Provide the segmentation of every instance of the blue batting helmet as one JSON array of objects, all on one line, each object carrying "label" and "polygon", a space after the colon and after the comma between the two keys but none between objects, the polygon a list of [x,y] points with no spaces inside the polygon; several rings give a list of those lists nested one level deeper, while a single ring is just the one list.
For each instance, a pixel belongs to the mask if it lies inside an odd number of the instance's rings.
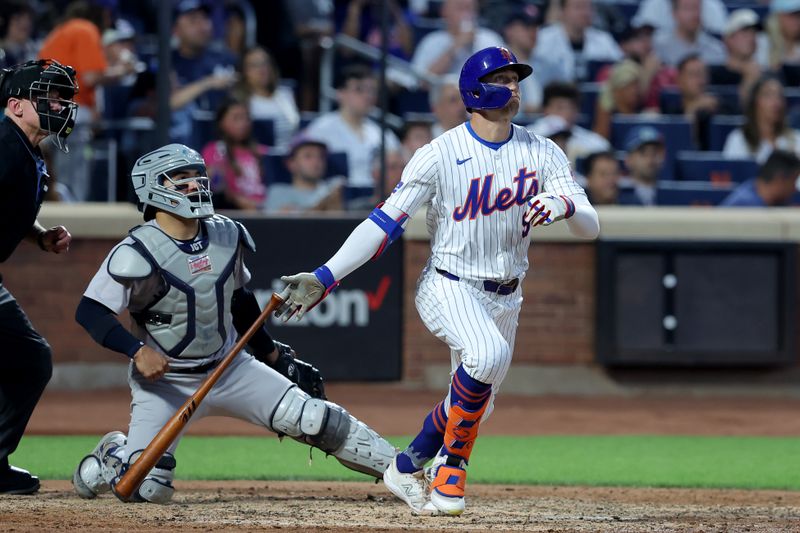
[{"label": "blue batting helmet", "polygon": [[498,109],[504,107],[512,96],[511,90],[506,87],[484,83],[480,80],[487,75],[504,68],[510,68],[518,73],[520,81],[532,74],[532,69],[529,65],[520,63],[512,52],[503,47],[490,47],[481,50],[469,57],[462,68],[459,81],[459,87],[463,103],[469,112],[473,109]]}]

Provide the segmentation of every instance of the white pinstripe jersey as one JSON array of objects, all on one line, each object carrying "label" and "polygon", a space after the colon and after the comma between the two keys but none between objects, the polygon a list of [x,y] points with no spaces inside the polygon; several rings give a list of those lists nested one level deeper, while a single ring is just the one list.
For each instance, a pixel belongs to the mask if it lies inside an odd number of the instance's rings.
[{"label": "white pinstripe jersey", "polygon": [[432,241],[431,265],[468,279],[507,280],[522,276],[528,267],[529,227],[524,224],[523,216],[527,209],[525,197],[543,192],[564,195],[586,194],[574,180],[568,159],[560,148],[550,140],[534,134],[514,124],[509,140],[500,145],[483,141],[474,134],[468,122],[446,132],[418,150],[407,164],[400,182],[386,202],[411,216],[424,203],[429,203],[427,222]]}]

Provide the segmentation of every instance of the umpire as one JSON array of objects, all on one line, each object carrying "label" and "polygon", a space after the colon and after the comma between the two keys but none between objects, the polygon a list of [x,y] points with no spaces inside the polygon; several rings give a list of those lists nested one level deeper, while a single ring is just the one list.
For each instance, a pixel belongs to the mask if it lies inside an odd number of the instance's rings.
[{"label": "umpire", "polygon": [[[4,219],[0,229],[0,264],[8,259],[22,240],[27,240],[46,252],[61,253],[68,250],[72,235],[62,226],[46,229],[36,220],[48,183],[48,176],[39,143],[48,136],[53,134],[55,145],[67,152],[65,140],[72,130],[77,106],[72,100],[77,90],[74,69],[51,60],[39,60],[22,64],[0,71],[0,105],[5,108],[0,123],[0,211]],[[3,285],[0,275],[0,388],[0,494],[29,494],[38,491],[39,479],[26,471],[9,465],[8,456],[15,451],[35,406],[52,374],[52,355],[48,343],[34,328],[15,299]]]}]

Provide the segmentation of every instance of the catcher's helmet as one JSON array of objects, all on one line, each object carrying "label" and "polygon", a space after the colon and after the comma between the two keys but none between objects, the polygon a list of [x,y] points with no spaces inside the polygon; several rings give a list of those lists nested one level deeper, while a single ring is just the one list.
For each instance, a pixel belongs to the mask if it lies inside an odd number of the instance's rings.
[{"label": "catcher's helmet", "polygon": [[513,53],[504,47],[488,47],[477,52],[467,59],[462,68],[459,81],[459,87],[463,103],[470,113],[473,109],[496,109],[503,108],[511,98],[512,94],[510,88],[481,82],[482,78],[489,74],[504,68],[510,68],[517,72],[521,81],[532,73],[532,68],[526,64],[518,63],[517,59]]},{"label": "catcher's helmet", "polygon": [[67,153],[66,139],[74,128],[78,105],[72,100],[78,91],[75,70],[70,66],[65,66],[54,60],[42,59],[13,66],[0,71],[0,103],[5,107],[10,97],[28,99],[33,103],[40,120],[40,129],[54,135],[57,146]]},{"label": "catcher's helmet", "polygon": [[[198,152],[182,144],[169,144],[144,155],[135,162],[131,175],[132,183],[139,200],[139,209],[144,212],[144,220],[151,220],[155,215],[153,207],[186,218],[205,218],[213,215],[214,211],[205,162]],[[176,174],[183,171],[196,171],[197,176],[178,179],[172,179]],[[198,189],[184,193],[180,190],[195,182]]]}]

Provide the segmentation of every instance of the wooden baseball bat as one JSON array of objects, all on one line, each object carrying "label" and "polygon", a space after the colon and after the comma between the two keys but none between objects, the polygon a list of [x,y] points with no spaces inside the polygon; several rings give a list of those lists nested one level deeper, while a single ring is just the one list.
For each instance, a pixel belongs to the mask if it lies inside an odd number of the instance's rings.
[{"label": "wooden baseball bat", "polygon": [[151,441],[136,461],[130,466],[117,483],[112,485],[113,492],[120,500],[129,501],[132,494],[139,488],[140,484],[185,427],[193,415],[196,409],[236,356],[250,339],[262,325],[273,311],[279,308],[284,301],[278,294],[273,293],[269,302],[258,318],[219,363],[212,373],[210,373],[198,388],[176,412]]}]

